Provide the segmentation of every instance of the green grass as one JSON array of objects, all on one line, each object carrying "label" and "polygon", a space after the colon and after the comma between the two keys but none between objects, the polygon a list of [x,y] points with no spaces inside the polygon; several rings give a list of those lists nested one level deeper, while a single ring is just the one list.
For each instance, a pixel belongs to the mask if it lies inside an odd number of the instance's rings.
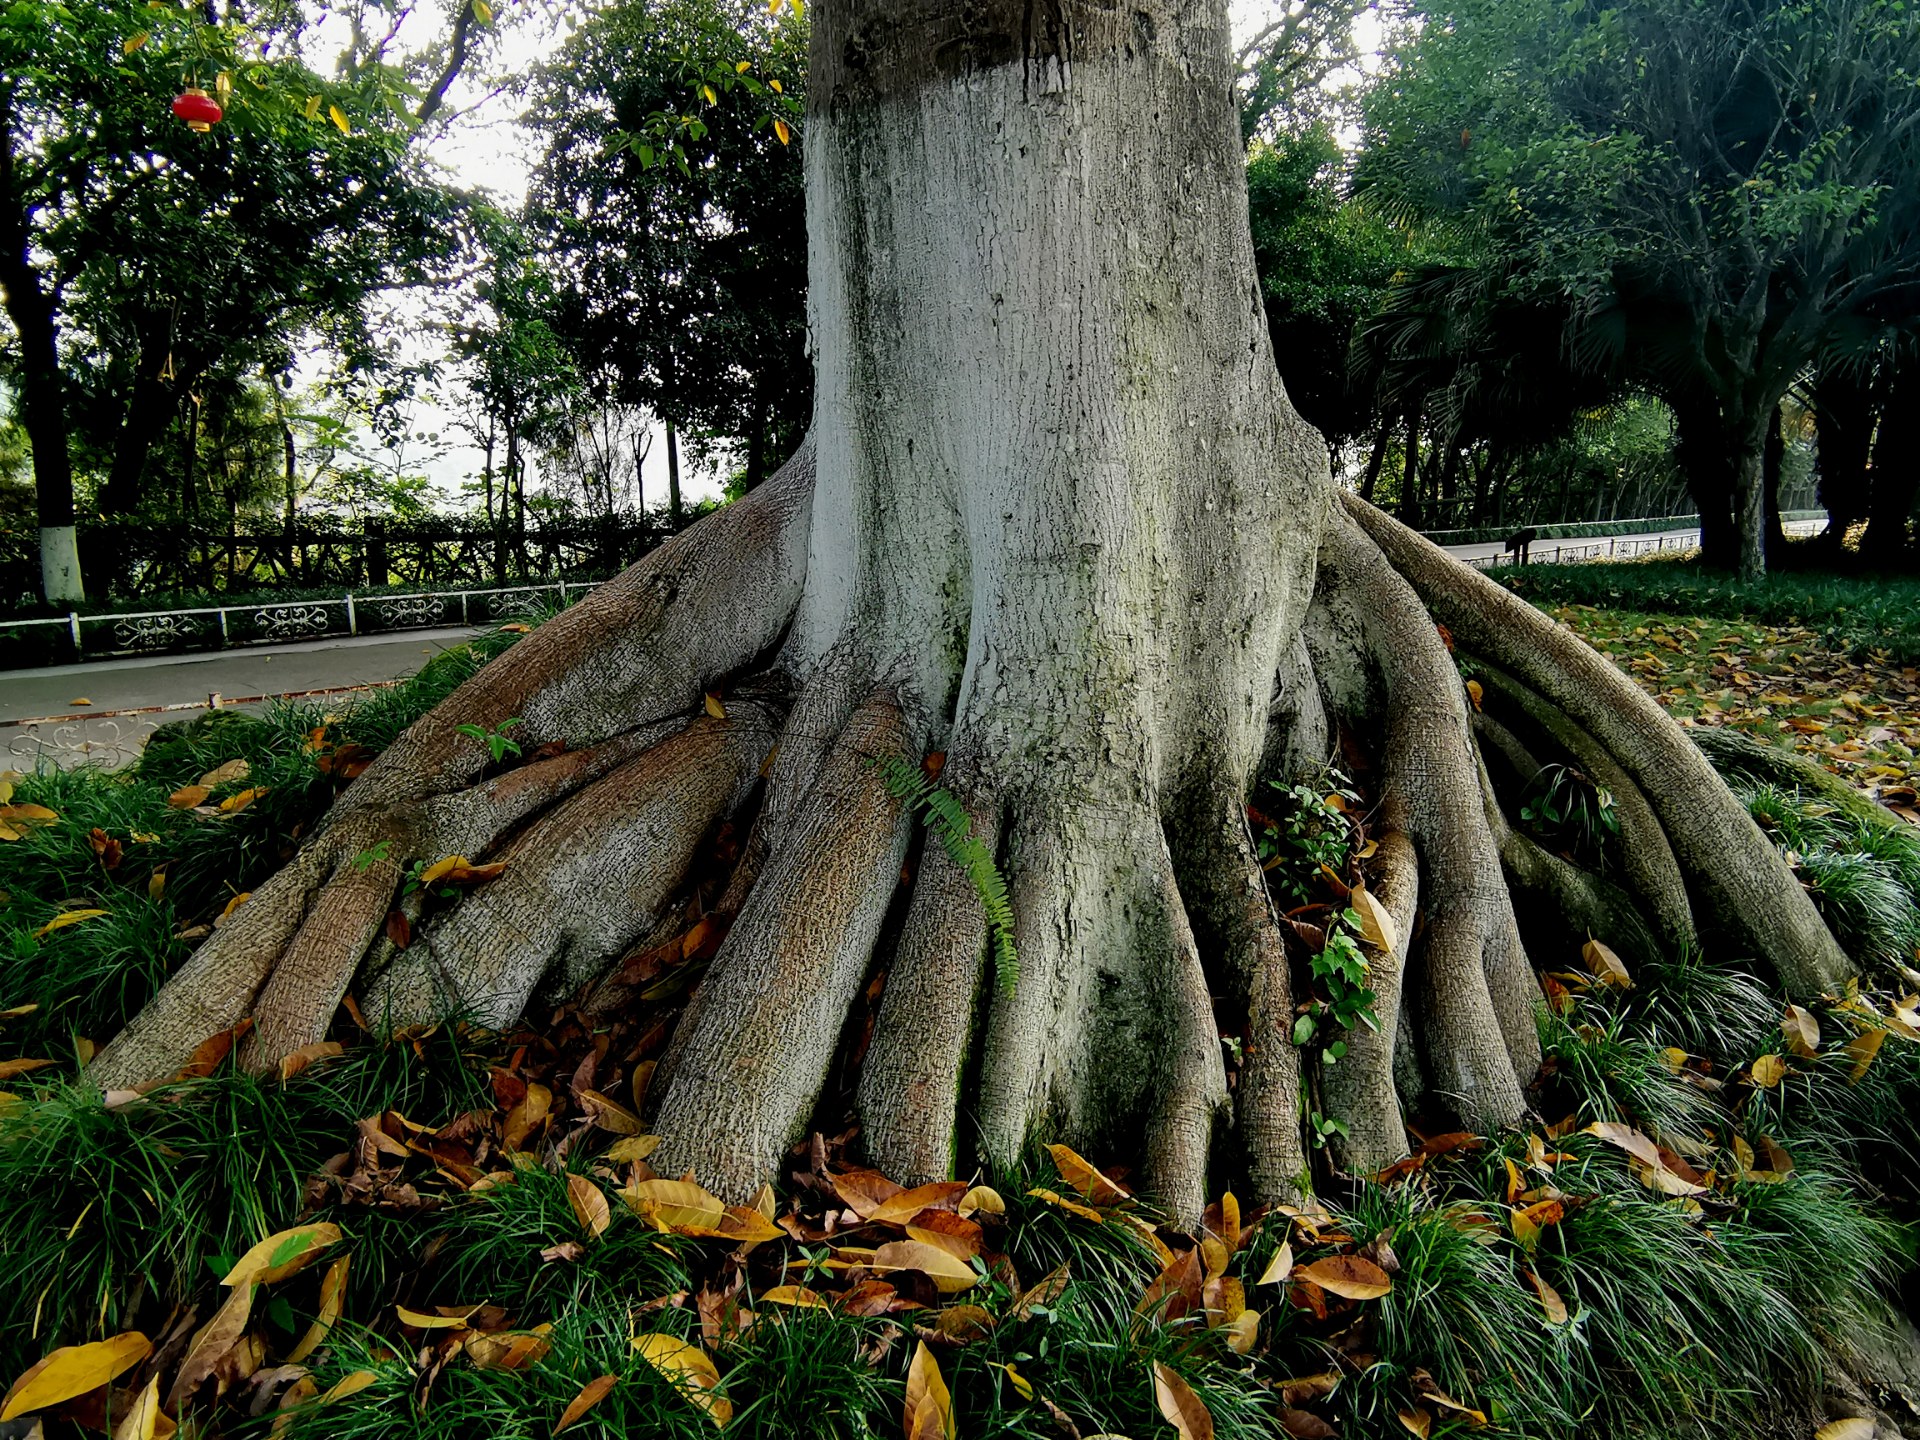
[{"label": "green grass", "polygon": [[1696,560],[1653,558],[1637,561],[1538,566],[1490,571],[1494,579],[1538,605],[1578,604],[1671,615],[1718,618],[1779,626],[1808,626],[1835,650],[1861,658],[1873,656],[1900,666],[1920,665],[1920,578],[1784,572],[1749,581],[1702,567]]}]

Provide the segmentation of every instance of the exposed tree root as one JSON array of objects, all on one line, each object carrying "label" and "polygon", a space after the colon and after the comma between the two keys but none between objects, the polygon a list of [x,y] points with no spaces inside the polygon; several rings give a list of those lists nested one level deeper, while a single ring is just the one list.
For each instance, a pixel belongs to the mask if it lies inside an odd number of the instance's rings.
[{"label": "exposed tree root", "polygon": [[[1397,943],[1392,953],[1371,952],[1370,986],[1374,991],[1376,1026],[1358,1025],[1346,1033],[1347,1054],[1335,1063],[1323,1064],[1319,1082],[1326,1111],[1346,1123],[1348,1134],[1334,1141],[1335,1157],[1347,1172],[1361,1176],[1375,1175],[1409,1153],[1396,1082],[1395,1063],[1397,1050],[1414,1044],[1412,1036],[1402,1035],[1403,987],[1416,926],[1419,892],[1418,859],[1414,845],[1403,829],[1392,828],[1375,837],[1376,850],[1369,863],[1370,887],[1392,917],[1397,928]],[[1394,805],[1382,816],[1390,825],[1403,805]]]},{"label": "exposed tree root", "polygon": [[490,1028],[505,1028],[519,1017],[536,988],[551,976],[569,992],[587,984],[633,943],[651,933],[684,884],[696,847],[752,781],[775,736],[774,715],[763,706],[735,699],[722,720],[704,716],[549,811],[515,840],[505,854],[506,871],[457,904],[442,923],[430,924],[369,984],[362,1009],[382,1026],[404,1026],[456,1015]]},{"label": "exposed tree root", "polygon": [[[1517,896],[1528,900],[1542,930],[1561,933],[1569,947],[1585,938],[1597,939],[1638,962],[1657,961],[1668,951],[1629,893],[1599,876],[1549,851],[1513,827],[1504,813],[1483,767],[1483,800],[1505,872]],[[1477,729],[1498,730],[1497,723],[1482,717]]]},{"label": "exposed tree root", "polygon": [[[971,880],[934,837],[927,838],[905,924],[892,960],[871,1044],[860,1073],[859,1100],[869,1158],[881,1171],[909,1186],[945,1179],[964,1164],[958,1129],[963,1098],[962,1088],[991,980],[987,963],[988,929],[984,905]],[[970,803],[973,835],[991,850],[997,841],[998,817],[993,806]],[[966,795],[972,787],[948,774],[948,787]]]},{"label": "exposed tree root", "polygon": [[[1051,632],[991,654],[983,683],[969,654],[993,642],[964,572],[932,607],[952,654],[875,657],[783,635],[803,587],[812,473],[806,452],[773,483],[694,529],[485,668],[370,767],[299,856],[235,913],[94,1064],[98,1083],[118,1087],[172,1073],[203,1037],[253,1017],[245,1061],[259,1068],[326,1033],[342,994],[355,985],[373,1022],[392,1026],[456,1015],[504,1028],[538,995],[580,990],[683,913],[694,857],[722,819],[755,815],[712,918],[727,931],[653,1078],[660,1167],[744,1200],[812,1123],[858,998],[876,971],[887,977],[855,1089],[870,1159],[908,1183],[1019,1160],[1037,1138],[1136,1157],[1141,1190],[1193,1219],[1230,1125],[1246,1192],[1263,1201],[1297,1199],[1307,1175],[1294,930],[1276,915],[1244,811],[1249,768],[1290,781],[1319,774],[1339,741],[1375,791],[1369,885],[1395,923],[1391,953],[1369,949],[1377,1026],[1345,1031],[1346,1055],[1315,1076],[1341,1168],[1369,1176],[1408,1153],[1401,1106],[1432,1093],[1477,1129],[1519,1120],[1538,1061],[1537,985],[1514,914],[1520,896],[1536,935],[1589,932],[1641,960],[1694,935],[1693,905],[1717,918],[1754,906],[1737,928],[1798,984],[1836,971],[1837,948],[1784,867],[1683,735],[1628,681],[1533,611],[1355,501],[1331,514],[1304,628],[1261,652],[1276,674],[1262,736],[1260,694],[1195,697],[1159,686],[1176,653],[1146,644],[1099,655],[1113,673],[1049,671]],[[1547,745],[1614,792],[1630,893],[1546,851],[1507,823],[1480,757],[1475,731],[1525,782]],[[929,733],[953,751],[945,777],[1006,874],[1020,961],[1017,985],[992,980],[986,912],[972,881],[935,840],[924,844],[904,911],[895,908],[912,825],[882,766],[919,760]],[[500,876],[446,903],[403,888],[414,864],[454,854],[507,861]],[[522,743],[570,746],[488,777],[488,753],[456,727],[518,718]],[[1496,712],[1476,716],[1428,606],[1480,657]],[[1105,708],[1088,721],[1079,689],[1098,682]],[[589,1003],[616,1006],[632,997],[616,983]],[[1221,1037],[1241,1043],[1230,1088]],[[1008,712],[1044,714],[1030,735]]]},{"label": "exposed tree root", "polygon": [[1323,586],[1353,587],[1384,690],[1383,790],[1406,799],[1406,828],[1420,855],[1426,922],[1417,1002],[1429,1075],[1469,1123],[1498,1128],[1525,1113],[1523,1087],[1539,1064],[1534,1015],[1538,985],[1522,952],[1492,833],[1481,801],[1477,761],[1460,677],[1413,592],[1356,527],[1335,519],[1322,542]]},{"label": "exposed tree root", "polygon": [[1701,727],[1689,732],[1698,746],[1722,770],[1819,798],[1845,813],[1848,818],[1870,830],[1900,832],[1908,825],[1890,810],[1868,798],[1840,776],[1801,755],[1781,747],[1764,744],[1734,729]]},{"label": "exposed tree root", "polygon": [[1589,733],[1641,787],[1655,810],[1679,862],[1714,923],[1746,951],[1769,960],[1788,989],[1807,994],[1839,984],[1850,971],[1849,961],[1786,865],[1695,746],[1655,702],[1601,656],[1533,607],[1353,495],[1342,497],[1344,506],[1466,649],[1499,665]]},{"label": "exposed tree root", "polygon": [[904,807],[888,793],[876,764],[906,755],[907,737],[898,705],[888,694],[876,692],[859,707],[837,738],[789,833],[771,857],[680,1022],[654,1083],[665,1086],[656,1125],[665,1138],[659,1163],[669,1172],[692,1167],[714,1192],[742,1200],[773,1173],[786,1148],[802,1136],[833,1058],[843,1022],[860,989],[906,848]]},{"label": "exposed tree root", "polygon": [[[1178,866],[1191,915],[1208,954],[1219,956],[1218,978],[1228,1009],[1241,1017],[1242,1062],[1233,1099],[1237,1137],[1253,1192],[1267,1198],[1298,1196],[1309,1169],[1302,1141],[1298,1099],[1301,1088],[1301,1056],[1290,1035],[1294,1012],[1292,957],[1260,865],[1241,800],[1222,785],[1203,787],[1211,798],[1185,827]],[[1312,688],[1311,676],[1302,673],[1296,682]],[[1320,710],[1315,690],[1310,714]],[[1294,702],[1295,714],[1307,708],[1304,702]]]},{"label": "exposed tree root", "polygon": [[1639,785],[1585,729],[1581,727],[1499,668],[1481,662],[1478,667],[1484,684],[1515,706],[1596,783],[1609,790],[1617,820],[1625,888],[1638,897],[1664,937],[1675,947],[1696,948],[1699,942],[1683,875],[1654,809]]}]

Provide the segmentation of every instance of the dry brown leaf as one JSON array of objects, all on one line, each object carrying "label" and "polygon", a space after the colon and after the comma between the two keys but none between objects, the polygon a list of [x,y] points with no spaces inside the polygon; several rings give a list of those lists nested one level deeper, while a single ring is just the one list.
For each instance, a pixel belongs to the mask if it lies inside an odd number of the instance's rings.
[{"label": "dry brown leaf", "polygon": [[1181,1440],[1212,1440],[1215,1432],[1212,1417],[1205,1405],[1178,1374],[1162,1362],[1155,1361],[1152,1368],[1156,1400],[1161,1414],[1176,1430]]},{"label": "dry brown leaf", "polygon": [[1623,989],[1632,988],[1633,982],[1625,964],[1612,949],[1599,940],[1590,938],[1582,947],[1582,956],[1589,969],[1601,983]]},{"label": "dry brown leaf", "polygon": [[605,1193],[598,1184],[585,1175],[570,1173],[567,1178],[569,1200],[575,1216],[591,1237],[598,1240],[610,1225],[610,1209]]},{"label": "dry brown leaf", "polygon": [[1849,1076],[1851,1083],[1857,1083],[1865,1074],[1873,1062],[1887,1034],[1884,1029],[1867,1029],[1856,1034],[1848,1043],[1847,1054],[1852,1063]]},{"label": "dry brown leaf", "polygon": [[1872,1440],[1877,1433],[1877,1424],[1872,1419],[1861,1417],[1849,1417],[1828,1422],[1818,1427],[1814,1433],[1814,1440]]},{"label": "dry brown leaf", "polygon": [[224,763],[199,777],[199,785],[209,789],[246,779],[250,774],[250,767],[246,760],[237,758]]},{"label": "dry brown leaf", "polygon": [[509,1113],[503,1125],[502,1142],[504,1148],[510,1151],[522,1149],[528,1140],[545,1124],[551,1105],[551,1091],[543,1085],[528,1083],[524,1097]]},{"label": "dry brown leaf", "polygon": [[1787,1005],[1781,1024],[1781,1030],[1791,1051],[1802,1058],[1812,1058],[1817,1054],[1821,1041],[1819,1024],[1817,1019],[1812,1013],[1797,1005]]},{"label": "dry brown leaf", "polygon": [[32,932],[35,939],[42,939],[52,933],[71,926],[110,913],[104,909],[96,908],[87,908],[64,912]]},{"label": "dry brown leaf", "polygon": [[606,1158],[616,1163],[624,1164],[645,1160],[661,1144],[661,1137],[650,1135],[629,1135],[615,1142],[606,1150]]},{"label": "dry brown leaf", "polygon": [[1363,885],[1354,885],[1349,896],[1349,905],[1359,916],[1362,937],[1380,952],[1390,955],[1396,951],[1399,939],[1397,925],[1389,910]]},{"label": "dry brown leaf", "polygon": [[272,1284],[299,1272],[342,1238],[342,1232],[336,1224],[324,1222],[296,1227],[276,1233],[250,1248],[231,1269],[221,1283],[229,1287],[249,1283]]},{"label": "dry brown leaf", "polygon": [[16,1381],[0,1404],[0,1422],[45,1409],[104,1386],[151,1354],[152,1345],[144,1334],[129,1332],[99,1342],[56,1349],[29,1369]]},{"label": "dry brown leaf", "polygon": [[452,1306],[453,1313],[431,1313],[414,1310],[402,1305],[395,1305],[396,1315],[404,1325],[423,1330],[452,1329],[465,1328],[472,1316],[483,1307],[478,1304],[462,1308]]},{"label": "dry brown leaf", "polygon": [[526,1369],[546,1358],[551,1350],[551,1341],[547,1338],[552,1326],[547,1324],[530,1331],[500,1332],[469,1335],[462,1348],[475,1368],[485,1370],[516,1371]]},{"label": "dry brown leaf", "polygon": [[[155,1373],[118,1419],[112,1433],[112,1440],[156,1440],[159,1433],[159,1423],[164,1417],[160,1407],[159,1376]],[[168,1430],[172,1429],[172,1422],[168,1420]]]},{"label": "dry brown leaf", "polygon": [[1427,1440],[1431,1436],[1433,1416],[1429,1411],[1417,1406],[1400,1407],[1396,1412],[1400,1425],[1421,1440]]},{"label": "dry brown leaf", "polygon": [[1358,1255],[1337,1255],[1324,1258],[1296,1270],[1293,1278],[1307,1280],[1332,1294],[1355,1300],[1369,1300],[1385,1295],[1392,1290],[1392,1278],[1378,1265]]},{"label": "dry brown leaf", "polygon": [[854,1211],[862,1219],[869,1219],[886,1200],[899,1193],[904,1188],[875,1171],[867,1169],[832,1174],[830,1178],[835,1191],[848,1208]]},{"label": "dry brown leaf", "polygon": [[1037,1187],[1026,1191],[1027,1197],[1039,1199],[1045,1203],[1095,1223],[1104,1223],[1105,1217],[1097,1210],[1068,1199],[1049,1189]]},{"label": "dry brown leaf", "polygon": [[35,1058],[0,1061],[0,1081],[9,1080],[16,1077],[55,1064],[51,1059]]},{"label": "dry brown leaf", "polygon": [[181,1406],[214,1371],[216,1365],[242,1341],[249,1318],[256,1286],[242,1283],[233,1288],[227,1300],[209,1321],[196,1333],[176,1374],[166,1407],[172,1414],[178,1414]]},{"label": "dry brown leaf", "polygon": [[1784,1078],[1787,1072],[1786,1062],[1778,1054],[1766,1054],[1755,1060],[1750,1067],[1749,1072],[1752,1083],[1758,1088],[1769,1089],[1776,1087]]},{"label": "dry brown leaf", "polygon": [[619,1192],[620,1198],[639,1215],[661,1229],[679,1229],[684,1228],[711,1229],[719,1225],[727,1209],[720,1199],[693,1182],[667,1179],[652,1179],[629,1186]]},{"label": "dry brown leaf", "polygon": [[235,793],[220,802],[219,808],[222,812],[235,813],[245,809],[260,797],[268,792],[269,787],[251,787]]},{"label": "dry brown leaf", "polygon": [[903,1225],[914,1218],[922,1209],[950,1209],[970,1189],[965,1182],[935,1182],[899,1192],[882,1202],[867,1219],[876,1223]]},{"label": "dry brown leaf", "polygon": [[906,1440],[956,1440],[956,1429],[949,1392],[932,1353],[922,1340],[917,1345],[906,1379],[903,1427]]},{"label": "dry brown leaf", "polygon": [[318,1397],[316,1403],[323,1406],[347,1398],[368,1388],[380,1379],[375,1371],[360,1368],[344,1376]]},{"label": "dry brown leaf", "polygon": [[1008,1312],[1010,1319],[1019,1320],[1027,1318],[1036,1309],[1051,1307],[1064,1293],[1070,1281],[1070,1265],[1063,1263],[1043,1276],[1018,1295]]},{"label": "dry brown leaf", "polygon": [[963,1195],[957,1206],[957,1213],[964,1217],[971,1217],[978,1214],[994,1217],[1005,1216],[1005,1202],[996,1190],[986,1186],[974,1186]]},{"label": "dry brown leaf", "polygon": [[1546,1314],[1548,1324],[1555,1327],[1564,1324],[1569,1320],[1569,1312],[1563,1299],[1557,1291],[1531,1270],[1522,1270],[1534,1290]]},{"label": "dry brown leaf", "polygon": [[788,1284],[770,1288],[757,1296],[760,1302],[796,1308],[830,1308],[827,1301],[817,1293],[803,1286]]},{"label": "dry brown leaf", "polygon": [[279,1064],[280,1078],[284,1081],[299,1075],[317,1063],[344,1054],[345,1046],[339,1041],[324,1040],[307,1044],[281,1057]]},{"label": "dry brown leaf", "polygon": [[1650,1138],[1632,1127],[1617,1122],[1599,1121],[1585,1127],[1583,1133],[1592,1134],[1650,1166],[1659,1167],[1662,1163],[1658,1148]]},{"label": "dry brown leaf", "polygon": [[1129,1193],[1099,1171],[1070,1147],[1060,1144],[1052,1144],[1047,1147],[1055,1165],[1062,1178],[1085,1199],[1095,1206],[1111,1206],[1130,1198]]},{"label": "dry brown leaf", "polygon": [[608,1374],[596,1378],[584,1386],[561,1414],[554,1431],[556,1435],[577,1422],[604,1399],[618,1381],[617,1375]]},{"label": "dry brown leaf", "polygon": [[719,1375],[711,1359],[699,1348],[674,1337],[662,1334],[635,1336],[631,1344],[651,1366],[679,1389],[688,1400],[706,1413],[716,1426],[724,1427],[732,1417],[732,1403],[717,1391]]}]

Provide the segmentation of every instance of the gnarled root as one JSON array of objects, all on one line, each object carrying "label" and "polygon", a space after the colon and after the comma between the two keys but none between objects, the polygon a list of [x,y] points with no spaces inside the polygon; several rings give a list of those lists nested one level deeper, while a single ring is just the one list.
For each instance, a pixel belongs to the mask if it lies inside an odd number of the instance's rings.
[{"label": "gnarled root", "polygon": [[1845,955],[1780,856],[1683,731],[1636,685],[1564,627],[1357,497],[1342,496],[1346,509],[1466,650],[1499,666],[1589,734],[1643,790],[1658,817],[1676,857],[1714,923],[1750,953],[1767,959],[1788,989],[1807,994],[1839,984],[1851,970]]},{"label": "gnarled root", "polygon": [[801,1137],[830,1067],[842,1023],[860,989],[905,851],[907,835],[902,803],[889,793],[877,765],[909,750],[904,722],[894,698],[878,691],[861,704],[837,738],[792,826],[759,878],[681,1021],[654,1083],[666,1085],[655,1127],[666,1137],[658,1163],[668,1172],[692,1167],[713,1191],[743,1199],[772,1174],[785,1148]]},{"label": "gnarled root", "polygon": [[1336,516],[1322,543],[1323,587],[1353,589],[1369,652],[1378,668],[1384,693],[1383,790],[1405,804],[1405,829],[1419,853],[1426,921],[1416,1002],[1429,1074],[1468,1123],[1491,1128],[1512,1122],[1524,1113],[1523,1085],[1539,1066],[1534,975],[1521,947],[1497,852],[1480,797],[1478,765],[1459,677],[1434,628],[1410,590],[1358,528]]},{"label": "gnarled root", "polygon": [[[261,1010],[244,1058],[260,1067],[319,1034],[377,934],[408,866],[450,854],[481,855],[507,831],[632,757],[699,704],[702,692],[763,656],[787,626],[801,589],[813,475],[811,449],[805,446],[777,477],[745,500],[705,519],[487,665],[389,747],[341,798],[300,854],[235,911],[92,1063],[88,1078],[103,1089],[126,1088],[177,1072],[201,1040]],[[477,784],[490,757],[487,746],[461,734],[461,724],[494,727],[516,717],[521,744],[565,743],[571,751]]]},{"label": "gnarled root", "polygon": [[[873,1038],[861,1070],[858,1095],[869,1159],[887,1175],[908,1186],[946,1179],[962,1162],[959,1127],[963,1082],[990,983],[987,959],[989,934],[984,904],[971,879],[934,836],[927,837],[905,924],[889,970]],[[966,805],[972,820],[971,833],[991,854],[999,837],[997,808],[977,799]],[[949,773],[946,786],[962,797],[972,794],[973,786]]]},{"label": "gnarled root", "polygon": [[1584,728],[1578,725],[1501,670],[1480,662],[1477,669],[1491,696],[1497,695],[1519,710],[1596,783],[1609,791],[1618,825],[1624,887],[1641,901],[1665,940],[1672,946],[1691,948],[1699,945],[1684,878],[1661,824],[1642,788]]},{"label": "gnarled root", "polygon": [[1419,895],[1418,860],[1414,844],[1403,829],[1389,829],[1375,838],[1376,850],[1369,863],[1370,888],[1393,919],[1397,932],[1394,950],[1372,955],[1369,986],[1375,993],[1375,1025],[1357,1025],[1346,1034],[1347,1055],[1323,1067],[1319,1078],[1325,1111],[1345,1122],[1348,1133],[1334,1141],[1335,1157],[1345,1171],[1364,1177],[1377,1174],[1409,1153],[1396,1080],[1395,1064],[1398,1051],[1414,1043],[1411,1036],[1402,1036],[1403,990],[1415,930]]}]

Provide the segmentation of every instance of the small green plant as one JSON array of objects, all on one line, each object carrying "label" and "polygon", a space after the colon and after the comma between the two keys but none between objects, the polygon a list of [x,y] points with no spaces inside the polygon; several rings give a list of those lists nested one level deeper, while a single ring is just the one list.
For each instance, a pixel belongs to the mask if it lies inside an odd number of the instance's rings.
[{"label": "small green plant", "polygon": [[1611,794],[1574,768],[1556,763],[1545,764],[1526,786],[1520,812],[1521,821],[1540,839],[1553,847],[1565,849],[1598,864],[1604,855],[1604,840],[1619,836],[1619,822]]},{"label": "small green plant", "polygon": [[1014,994],[1018,981],[1018,959],[1013,936],[1013,914],[1006,886],[990,851],[972,832],[972,819],[960,801],[950,791],[936,785],[925,772],[897,755],[874,761],[890,794],[919,813],[923,822],[937,837],[953,862],[962,870],[981,898],[994,954],[997,984],[1006,995]]},{"label": "small green plant", "polygon": [[375,845],[356,854],[352,862],[357,872],[364,872],[374,864],[387,860],[390,856],[392,840],[382,840]]},{"label": "small green plant", "polygon": [[1335,1135],[1343,1139],[1350,1138],[1351,1131],[1347,1123],[1339,1119],[1326,1116],[1316,1111],[1311,1111],[1308,1117],[1312,1143],[1316,1149],[1324,1148]]},{"label": "small green plant", "polygon": [[1338,872],[1349,862],[1353,837],[1345,813],[1359,798],[1336,773],[1325,793],[1306,784],[1284,785],[1277,781],[1266,782],[1277,794],[1271,816],[1257,810],[1249,811],[1257,826],[1257,851],[1272,881],[1295,905],[1308,903],[1313,897],[1312,882],[1322,867]]},{"label": "small green plant", "polygon": [[507,735],[508,731],[522,724],[518,717],[506,720],[496,727],[490,728],[472,723],[461,724],[456,727],[457,733],[483,741],[486,745],[493,763],[499,764],[509,755],[517,757],[522,753],[518,742]]}]

